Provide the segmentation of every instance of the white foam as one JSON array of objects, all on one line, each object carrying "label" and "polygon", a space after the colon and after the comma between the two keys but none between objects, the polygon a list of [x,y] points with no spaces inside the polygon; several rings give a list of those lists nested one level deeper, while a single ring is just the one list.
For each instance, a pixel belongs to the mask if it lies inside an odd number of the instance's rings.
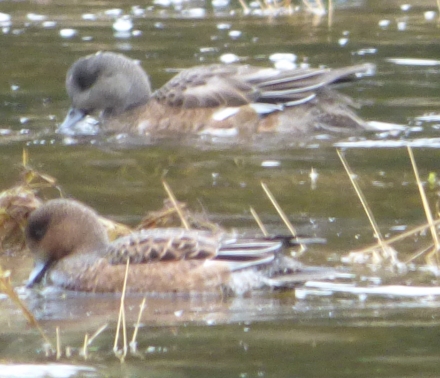
[{"label": "white foam", "polygon": [[349,284],[341,284],[328,282],[310,281],[305,283],[305,287],[315,289],[319,289],[327,291],[353,294],[360,295],[375,295],[384,296],[407,297],[417,297],[440,296],[440,286],[416,286],[394,285],[386,285],[374,287],[360,287]]},{"label": "white foam", "polygon": [[60,36],[63,38],[71,38],[77,35],[78,31],[74,29],[70,29],[66,28],[67,29],[61,29],[59,32]]},{"label": "white foam", "polygon": [[404,58],[389,58],[385,60],[387,61],[398,65],[417,66],[435,66],[440,65],[440,61],[439,60],[427,59]]}]

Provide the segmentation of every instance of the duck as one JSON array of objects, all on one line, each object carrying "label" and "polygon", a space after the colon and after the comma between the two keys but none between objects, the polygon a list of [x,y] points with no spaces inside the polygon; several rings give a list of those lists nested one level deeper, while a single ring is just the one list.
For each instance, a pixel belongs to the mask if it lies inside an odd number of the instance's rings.
[{"label": "duck", "polygon": [[126,291],[136,293],[185,294],[215,293],[220,294],[242,294],[265,287],[274,288],[293,288],[304,281],[334,274],[327,269],[307,267],[283,253],[285,240],[274,238],[242,238],[222,232],[212,232],[180,228],[162,228],[141,230],[110,242],[105,229],[96,211],[81,202],[71,199],[54,199],[47,202],[31,213],[25,228],[25,242],[36,261],[26,285],[29,289],[42,282],[68,290],[99,293],[121,292],[126,278]]},{"label": "duck", "polygon": [[[149,78],[138,62],[118,53],[102,51],[80,58],[68,69],[66,79],[66,90],[72,104],[57,132],[64,135],[95,134],[99,132],[124,133],[139,135],[175,134],[207,134],[217,136],[233,136],[269,132],[291,133],[296,135],[319,131],[342,132],[350,133],[374,129],[354,113],[351,107],[352,101],[331,89],[332,84],[351,80],[359,76],[371,74],[376,69],[373,64],[367,63],[334,69],[326,68],[310,68],[280,69],[240,64],[218,64],[204,65],[182,70],[158,90],[152,90]],[[85,122],[86,116],[99,116],[99,128],[93,123]]]}]

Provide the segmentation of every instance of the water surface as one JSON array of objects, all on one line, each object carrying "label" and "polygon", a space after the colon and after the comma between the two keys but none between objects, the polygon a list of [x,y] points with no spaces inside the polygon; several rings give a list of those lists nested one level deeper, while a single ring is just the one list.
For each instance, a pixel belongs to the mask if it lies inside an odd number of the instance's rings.
[{"label": "water surface", "polygon": [[[438,119],[421,116],[439,112],[439,82],[438,15],[434,1],[411,1],[408,9],[393,1],[337,2],[331,26],[326,16],[321,18],[301,10],[289,16],[244,15],[236,2],[221,8],[203,2],[161,3],[67,1],[60,0],[39,2],[3,1],[1,11],[11,16],[10,25],[4,24],[0,34],[2,73],[0,80],[0,186],[7,189],[17,181],[23,147],[28,147],[32,166],[57,178],[66,195],[77,198],[117,221],[135,225],[146,211],[158,209],[166,197],[160,180],[165,177],[179,199],[198,212],[206,212],[213,221],[242,232],[259,233],[248,207],[253,206],[272,233],[288,232],[259,185],[265,181],[300,234],[325,238],[326,244],[312,245],[301,258],[305,263],[346,268],[355,275],[349,280],[359,286],[412,285],[438,286],[435,275],[417,269],[425,264],[423,259],[417,260],[413,271],[406,274],[343,265],[340,258],[352,250],[375,243],[373,232],[335,151],[340,146],[356,175],[383,234],[388,237],[426,221],[405,144],[411,141],[423,181],[438,170]],[[257,293],[245,298],[148,298],[138,337],[138,354],[132,354],[122,366],[112,352],[120,298],[47,291],[31,293],[20,287],[32,267],[30,256],[5,254],[0,260],[4,267],[12,270],[13,282],[52,340],[59,325],[63,347],[71,345],[73,357],[63,356],[57,365],[43,353],[41,336],[28,327],[16,307],[6,298],[1,299],[1,357],[0,376],[24,376],[26,367],[30,368],[30,376],[178,376],[207,377],[378,376],[383,377],[436,375],[438,371],[439,299],[435,296],[411,297],[338,293],[310,287],[293,292]],[[188,138],[182,141],[141,138],[95,137],[82,140],[66,139],[54,133],[70,105],[64,90],[65,72],[76,58],[100,50],[118,51],[141,61],[157,89],[180,68],[219,62],[224,54],[235,54],[243,63],[271,66],[270,56],[275,53],[295,53],[298,62],[335,67],[371,61],[377,65],[377,74],[339,89],[360,104],[359,115],[366,119],[409,126],[408,132],[355,135],[317,135],[303,139],[275,136],[257,136],[246,143],[204,138]],[[404,261],[415,251],[430,242],[429,234],[421,234],[399,245],[399,260]],[[132,17],[133,29],[127,36],[116,35],[113,28],[115,8]],[[90,335],[107,322],[110,326],[93,342],[88,361],[78,354],[86,332]],[[131,337],[142,297],[127,298],[127,317]],[[439,187],[426,185],[428,198],[434,210]],[[59,34],[64,29],[75,29],[70,39]],[[310,182],[312,168],[319,174],[316,183]],[[421,59],[426,61],[392,61],[396,58]],[[437,12],[431,21],[428,11]]]}]

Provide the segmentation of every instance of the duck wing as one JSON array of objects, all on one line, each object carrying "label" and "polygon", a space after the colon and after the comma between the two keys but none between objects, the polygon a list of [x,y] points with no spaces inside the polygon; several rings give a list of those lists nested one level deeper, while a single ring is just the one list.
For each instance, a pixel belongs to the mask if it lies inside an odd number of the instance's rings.
[{"label": "duck wing", "polygon": [[269,262],[275,259],[275,253],[282,249],[284,242],[277,240],[263,239],[239,239],[209,232],[196,230],[189,230],[177,228],[157,228],[159,229],[143,230],[119,239],[109,245],[105,253],[106,257],[111,264],[126,264],[128,260],[133,264],[186,260],[196,260],[219,261],[227,262],[232,270],[240,269]]},{"label": "duck wing", "polygon": [[160,89],[152,95],[157,101],[168,106],[187,108],[212,107],[232,107],[258,103],[276,104],[286,106],[292,106],[305,103],[313,99],[321,88],[329,84],[352,79],[353,77],[374,71],[374,64],[363,64],[338,69],[320,68],[301,68],[289,70],[281,70],[273,68],[263,68],[246,65],[216,65],[200,66],[189,69],[183,70]]}]

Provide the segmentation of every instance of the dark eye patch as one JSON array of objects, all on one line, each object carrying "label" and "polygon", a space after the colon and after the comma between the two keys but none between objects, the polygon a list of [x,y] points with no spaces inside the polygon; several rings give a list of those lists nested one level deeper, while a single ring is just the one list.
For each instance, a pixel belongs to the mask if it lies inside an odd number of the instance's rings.
[{"label": "dark eye patch", "polygon": [[44,238],[45,235],[47,231],[50,221],[50,217],[48,216],[44,216],[34,219],[30,218],[26,230],[26,234],[27,238],[38,242],[39,241]]},{"label": "dark eye patch", "polygon": [[74,83],[81,91],[86,90],[93,86],[97,80],[100,74],[100,67],[93,63],[86,60],[78,62],[73,68],[72,75],[71,79]]}]

